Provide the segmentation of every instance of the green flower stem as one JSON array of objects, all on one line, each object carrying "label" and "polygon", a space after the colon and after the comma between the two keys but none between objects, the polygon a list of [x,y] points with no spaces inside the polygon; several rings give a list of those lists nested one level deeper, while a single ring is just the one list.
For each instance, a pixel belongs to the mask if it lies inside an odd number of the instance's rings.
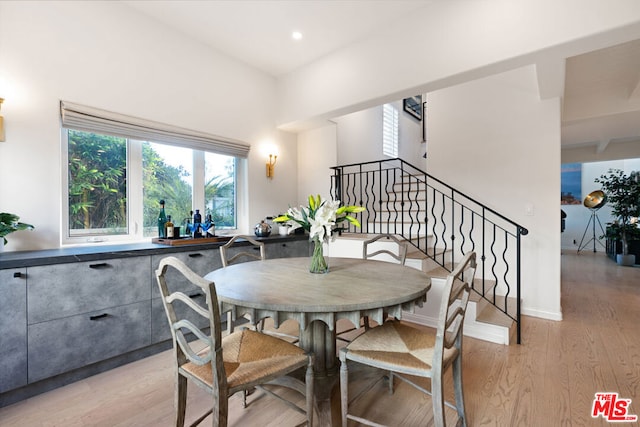
[{"label": "green flower stem", "polygon": [[310,271],[311,273],[315,273],[322,274],[328,272],[328,266],[324,257],[323,252],[323,244],[317,236],[313,238],[314,246],[314,250],[311,258]]}]

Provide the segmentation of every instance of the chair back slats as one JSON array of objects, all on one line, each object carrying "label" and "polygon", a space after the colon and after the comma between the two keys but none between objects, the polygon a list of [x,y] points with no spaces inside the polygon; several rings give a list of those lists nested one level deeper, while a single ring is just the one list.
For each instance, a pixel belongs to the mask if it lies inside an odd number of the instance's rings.
[{"label": "chair back slats", "polygon": [[190,308],[196,312],[203,317],[209,318],[209,311],[193,301],[192,299],[185,294],[181,292],[175,292],[165,298],[168,303],[172,303],[178,300],[186,304]]},{"label": "chair back slats", "polygon": [[[161,260],[156,274],[162,296],[163,303],[170,325],[173,338],[180,350],[178,357],[182,364],[188,360],[199,365],[211,362],[211,352],[204,356],[199,355],[200,351],[195,351],[186,338],[187,331],[191,333],[210,348],[217,348],[221,346],[222,336],[220,326],[220,313],[214,284],[206,280],[191,270],[183,263],[175,257],[166,257]],[[207,308],[201,306],[183,292],[177,291],[170,294],[166,281],[166,274],[169,267],[175,268],[194,285],[200,288],[206,296]],[[210,335],[204,332],[192,322],[186,318],[189,312],[194,312],[203,317],[209,319]],[[179,310],[182,316],[178,316],[176,303],[180,301],[180,308],[188,308],[188,310]]]},{"label": "chair back slats", "polygon": [[[371,259],[379,255],[387,255],[399,262],[401,265],[405,265],[408,245],[406,241],[402,240],[396,236],[391,234],[380,234],[363,242],[363,252],[362,259]],[[389,249],[381,249],[371,252],[368,251],[372,248],[370,246],[381,239],[383,239],[394,242],[397,246],[397,253]]]},{"label": "chair back slats", "polygon": [[[220,254],[223,267],[233,264],[244,258],[248,258],[250,261],[259,260],[266,260],[265,247],[264,242],[259,242],[247,235],[236,235],[224,245],[220,247]],[[241,251],[229,257],[228,254],[229,249],[235,244],[238,239],[242,239],[248,241],[255,248],[259,248],[259,256],[257,253],[249,251]]]},{"label": "chair back slats", "polygon": [[[201,355],[193,350],[182,331],[177,331],[176,336],[176,341],[184,354],[189,361],[197,365],[204,365],[211,362],[212,358],[212,354],[210,350],[206,352],[204,356]],[[200,330],[196,328],[196,329],[192,331],[199,339],[206,343],[207,347],[211,348],[211,341],[207,337],[202,334]],[[178,328],[176,323],[176,325],[174,325],[174,329]]]},{"label": "chair back slats", "polygon": [[453,347],[459,347],[461,340],[464,320],[476,267],[476,256],[475,252],[470,252],[460,261],[452,272],[447,277],[443,292],[438,324],[436,335],[436,343],[435,348],[437,353]]},{"label": "chair back slats", "polygon": [[210,346],[211,345],[211,341],[207,335],[203,333],[201,329],[196,326],[191,322],[185,319],[183,319],[173,324],[172,328],[183,337],[185,335],[182,330],[183,328],[194,334],[197,338],[201,340],[205,343]]}]

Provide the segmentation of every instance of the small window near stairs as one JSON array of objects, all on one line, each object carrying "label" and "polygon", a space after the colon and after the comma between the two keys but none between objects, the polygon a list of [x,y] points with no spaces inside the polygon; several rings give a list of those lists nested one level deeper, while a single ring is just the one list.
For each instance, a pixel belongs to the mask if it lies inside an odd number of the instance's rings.
[{"label": "small window near stairs", "polygon": [[384,104],[383,109],[383,155],[385,155],[394,158],[398,158],[398,110],[390,104]]}]

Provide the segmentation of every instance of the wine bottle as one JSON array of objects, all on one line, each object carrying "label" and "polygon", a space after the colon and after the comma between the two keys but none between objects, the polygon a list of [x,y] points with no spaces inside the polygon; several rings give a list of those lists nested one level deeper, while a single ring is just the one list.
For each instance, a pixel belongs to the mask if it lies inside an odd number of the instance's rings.
[{"label": "wine bottle", "polygon": [[171,239],[175,238],[174,233],[174,225],[171,219],[171,215],[167,215],[167,221],[165,225],[166,233],[166,238]]},{"label": "wine bottle", "polygon": [[167,219],[165,211],[165,202],[164,200],[160,200],[161,209],[159,214],[158,221],[158,236],[161,238],[166,238],[165,229],[165,224],[166,226]]}]

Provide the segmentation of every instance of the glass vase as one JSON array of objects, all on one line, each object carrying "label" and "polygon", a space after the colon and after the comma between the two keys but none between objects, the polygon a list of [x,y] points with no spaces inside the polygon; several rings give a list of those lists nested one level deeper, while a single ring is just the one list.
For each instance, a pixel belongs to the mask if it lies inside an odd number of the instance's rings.
[{"label": "glass vase", "polygon": [[313,253],[311,257],[310,272],[317,274],[323,274],[328,272],[328,266],[323,253],[323,243],[316,235],[313,239],[314,246]]}]

